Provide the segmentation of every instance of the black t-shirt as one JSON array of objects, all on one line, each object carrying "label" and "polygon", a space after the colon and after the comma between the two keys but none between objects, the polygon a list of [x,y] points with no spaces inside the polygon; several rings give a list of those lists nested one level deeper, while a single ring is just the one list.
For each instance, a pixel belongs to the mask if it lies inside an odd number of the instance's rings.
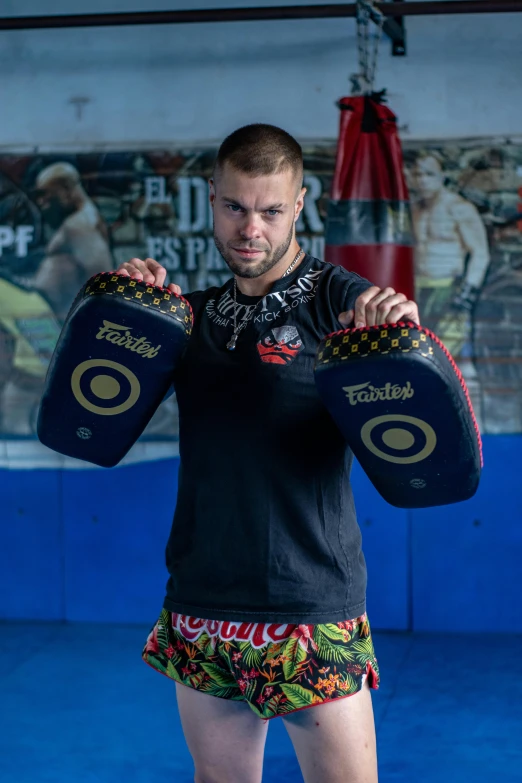
[{"label": "black t-shirt", "polygon": [[318,342],[327,334],[341,328],[337,315],[353,307],[355,300],[371,283],[340,267],[307,256],[292,274],[278,280],[264,298],[238,295],[237,323],[245,323],[233,352],[225,348],[233,332],[233,283],[188,295],[195,317],[194,330],[174,378],[180,417],[180,466],[177,504],[166,554],[169,577],[165,609],[206,619],[318,624],[352,619],[365,611],[366,569],[350,483],[350,472],[353,456],[316,392],[313,369]]}]

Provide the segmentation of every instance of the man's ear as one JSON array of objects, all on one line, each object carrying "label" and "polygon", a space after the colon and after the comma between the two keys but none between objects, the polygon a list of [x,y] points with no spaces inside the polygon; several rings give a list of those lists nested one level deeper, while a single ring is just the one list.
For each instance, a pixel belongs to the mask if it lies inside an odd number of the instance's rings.
[{"label": "man's ear", "polygon": [[304,206],[304,198],[307,191],[306,187],[302,187],[296,201],[294,222],[298,222],[297,221],[300,215]]},{"label": "man's ear", "polygon": [[209,198],[212,209],[214,206],[215,201],[216,197],[215,186],[215,182],[213,178],[208,179],[209,187]]}]

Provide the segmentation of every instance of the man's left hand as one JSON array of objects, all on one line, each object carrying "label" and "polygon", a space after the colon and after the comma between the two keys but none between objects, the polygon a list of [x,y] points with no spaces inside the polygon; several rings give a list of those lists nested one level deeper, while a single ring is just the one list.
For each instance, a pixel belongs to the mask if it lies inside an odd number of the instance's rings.
[{"label": "man's left hand", "polygon": [[356,300],[354,309],[339,314],[339,321],[343,326],[348,327],[353,324],[357,328],[388,323],[396,323],[402,320],[409,320],[419,325],[418,305],[413,301],[408,300],[404,294],[398,293],[391,287],[381,289],[376,286],[372,286],[360,295]]}]

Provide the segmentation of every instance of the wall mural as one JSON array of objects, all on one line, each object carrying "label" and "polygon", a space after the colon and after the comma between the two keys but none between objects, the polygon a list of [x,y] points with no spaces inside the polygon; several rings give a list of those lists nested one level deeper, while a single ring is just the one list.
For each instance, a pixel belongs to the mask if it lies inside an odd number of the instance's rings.
[{"label": "wall mural", "polygon": [[[82,283],[97,271],[108,271],[134,256],[151,256],[168,268],[169,280],[189,291],[223,283],[230,275],[213,242],[207,183],[216,148],[181,148],[169,151],[90,153],[66,155],[0,155],[0,466],[10,466],[9,454],[16,452],[18,467],[42,463],[43,448],[35,436],[36,415],[50,357],[68,308]],[[434,330],[453,354],[467,382],[483,433],[522,433],[522,145],[479,142],[405,143],[405,168],[410,189],[415,236],[416,295],[423,324]],[[305,146],[305,182],[308,192],[297,232],[303,249],[322,259],[326,210],[335,157],[335,144]],[[178,429],[176,405],[173,397],[162,404],[140,440],[149,444],[146,458],[155,458],[154,443],[169,443],[176,454]]]}]

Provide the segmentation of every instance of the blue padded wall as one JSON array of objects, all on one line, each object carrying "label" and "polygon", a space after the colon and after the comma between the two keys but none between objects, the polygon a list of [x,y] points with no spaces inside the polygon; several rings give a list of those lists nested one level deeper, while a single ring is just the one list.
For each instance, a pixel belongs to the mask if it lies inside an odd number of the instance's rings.
[{"label": "blue padded wall", "polygon": [[485,465],[478,493],[469,501],[438,509],[416,510],[413,515],[412,543],[413,623],[415,630],[445,629],[449,631],[479,631],[492,625],[501,632],[522,632],[522,484],[522,441],[520,437],[507,435],[484,438],[484,457]]},{"label": "blue padded wall", "polygon": [[[174,459],[106,470],[50,471],[0,471],[0,619],[62,620],[152,623],[161,607],[167,575],[163,558],[176,498],[178,459]],[[354,468],[353,485],[368,570],[368,612],[373,629],[451,630],[458,631],[477,630],[492,621],[505,632],[522,632],[522,481],[519,477],[522,460],[522,436],[490,436],[484,438],[485,468],[477,496],[466,503],[426,510],[407,511],[394,508],[381,499],[357,464]]]},{"label": "blue padded wall", "polygon": [[29,618],[40,620],[54,620],[63,618],[64,612],[63,579],[63,527],[61,475],[58,471],[16,471],[0,470],[0,618],[6,619]]},{"label": "blue padded wall", "polygon": [[164,553],[170,529],[177,492],[177,459],[97,471],[72,471],[65,474],[63,482],[66,619],[77,621],[149,622],[153,624],[162,607],[167,576]]},{"label": "blue padded wall", "polygon": [[386,629],[405,630],[409,628],[410,586],[411,573],[409,552],[410,544],[411,512],[395,508],[382,499],[364,473],[359,464],[355,461],[352,478],[357,514],[363,537],[363,548],[368,568],[367,611],[371,626],[375,629]]}]

